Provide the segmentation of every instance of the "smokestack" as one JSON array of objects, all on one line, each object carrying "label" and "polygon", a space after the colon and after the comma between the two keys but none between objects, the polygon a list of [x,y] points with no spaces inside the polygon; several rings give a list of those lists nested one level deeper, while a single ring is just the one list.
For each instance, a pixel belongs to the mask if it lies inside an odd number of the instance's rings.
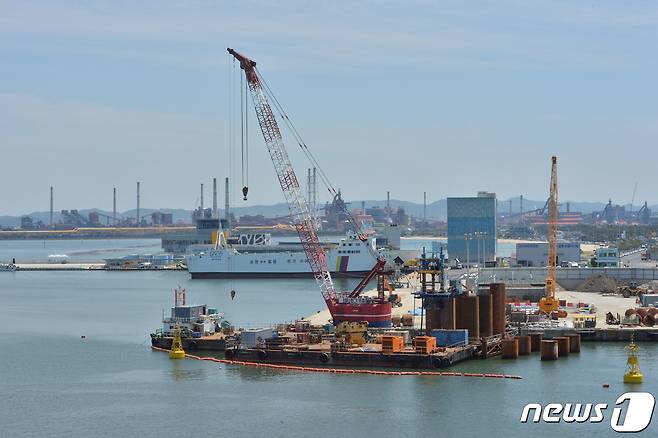
[{"label": "smokestack", "polygon": [[200,185],[200,207],[202,216],[203,218],[204,202],[204,185],[202,182]]},{"label": "smokestack", "polygon": [[313,170],[312,181],[312,208],[314,213],[317,205],[317,196],[318,192],[317,191],[317,170],[314,166]]},{"label": "smokestack", "polygon": [[53,186],[50,186],[50,220],[49,218],[50,223],[50,227],[53,227],[53,219],[54,203],[53,190]]},{"label": "smokestack", "polygon": [[426,196],[426,192],[423,192],[423,222],[425,225],[426,221],[426,217],[427,219],[426,213],[427,201]]},{"label": "smokestack", "polygon": [[136,216],[136,226],[139,227],[140,225],[140,182],[137,182],[137,197]]},{"label": "smokestack", "polygon": [[213,178],[213,218],[218,218],[218,206],[217,201],[218,203],[217,192],[217,178]]},{"label": "smokestack", "polygon": [[523,209],[523,195],[520,195],[520,213],[522,214],[524,210]]},{"label": "smokestack", "polygon": [[311,184],[312,186],[311,177],[311,170],[309,167],[307,170],[306,192],[306,198],[309,205],[312,201],[311,197],[312,199],[311,190],[312,192]]},{"label": "smokestack", "polygon": [[362,214],[366,215],[365,214],[365,201],[361,201],[361,206]]},{"label": "smokestack", "polygon": [[511,217],[512,213],[512,199],[510,199],[509,202],[509,214]]},{"label": "smokestack", "polygon": [[391,212],[390,211],[390,191],[387,191],[387,201],[386,205],[387,211]]},{"label": "smokestack", "polygon": [[112,217],[113,225],[116,225],[116,187],[114,187],[113,190],[113,215]]},{"label": "smokestack", "polygon": [[231,226],[230,213],[229,208],[230,204],[229,197],[229,179],[227,176],[225,179],[225,218],[227,226],[227,228],[230,234]]}]

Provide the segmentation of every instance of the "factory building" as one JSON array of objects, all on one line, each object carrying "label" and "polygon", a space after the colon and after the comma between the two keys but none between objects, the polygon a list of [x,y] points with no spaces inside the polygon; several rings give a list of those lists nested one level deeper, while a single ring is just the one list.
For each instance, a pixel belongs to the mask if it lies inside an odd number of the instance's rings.
[{"label": "factory building", "polygon": [[477,197],[456,197],[447,199],[448,239],[448,256],[452,259],[456,258],[463,262],[478,263],[495,260],[497,247],[496,206],[496,198],[495,193],[483,192],[478,192]]},{"label": "factory building", "polygon": [[[532,243],[516,243],[516,254],[517,266],[524,267],[543,267],[547,266],[548,258],[548,242],[534,242]],[[570,263],[580,263],[580,242],[557,242],[557,258],[556,262],[558,266]]]}]

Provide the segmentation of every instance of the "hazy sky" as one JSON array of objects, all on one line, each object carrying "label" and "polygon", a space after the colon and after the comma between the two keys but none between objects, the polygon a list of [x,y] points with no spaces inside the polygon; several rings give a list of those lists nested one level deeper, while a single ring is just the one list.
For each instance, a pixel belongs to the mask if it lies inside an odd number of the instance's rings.
[{"label": "hazy sky", "polygon": [[[54,1],[0,0],[0,127],[1,168],[0,215],[48,209],[48,186],[55,185],[55,208],[111,208],[113,185],[119,189],[118,209],[134,208],[135,181],[142,181],[142,207],[196,207],[200,183],[232,173],[239,185],[240,163],[229,164],[229,156],[238,157],[239,147],[229,154],[230,89],[240,91],[226,47],[233,47],[251,56],[330,177],[349,199],[394,197],[420,202],[425,189],[430,201],[449,196],[470,195],[479,190],[496,191],[501,199],[522,193],[530,199],[546,199],[551,154],[558,154],[560,199],[630,202],[635,182],[639,183],[635,202],[658,202],[655,183],[658,155],[658,3],[654,1],[336,1]],[[284,201],[251,109],[249,205]],[[288,136],[289,153],[300,175],[309,166]]]}]

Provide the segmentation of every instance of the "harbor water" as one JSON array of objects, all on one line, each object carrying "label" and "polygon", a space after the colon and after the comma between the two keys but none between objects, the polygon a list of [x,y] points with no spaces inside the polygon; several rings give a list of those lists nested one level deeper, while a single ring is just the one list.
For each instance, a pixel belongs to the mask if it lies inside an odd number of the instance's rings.
[{"label": "harbor water", "polygon": [[[630,390],[643,390],[658,395],[658,344],[642,344],[639,359],[646,381],[640,387],[622,384],[626,355],[623,344],[583,344],[582,352],[554,362],[541,362],[537,355],[511,360],[496,358],[463,362],[454,368],[459,371],[523,375],[523,380],[409,376],[335,375],[249,368],[195,360],[171,361],[165,353],[150,351],[148,333],[159,327],[163,310],[171,306],[176,285],[187,288],[190,301],[220,308],[228,320],[245,325],[294,320],[324,307],[313,280],[190,280],[185,272],[102,272],[17,272],[0,274],[0,301],[3,307],[0,322],[0,436],[10,437],[160,437],[198,435],[246,437],[308,437],[375,436],[379,437],[488,436],[493,430],[505,437],[615,435],[609,424],[616,397]],[[552,402],[608,403],[604,422],[596,424],[520,424],[523,405],[533,402],[545,404]],[[656,420],[639,436],[656,436],[658,424]],[[236,298],[231,300],[230,289],[236,290]],[[347,280],[340,289],[354,285]]]}]

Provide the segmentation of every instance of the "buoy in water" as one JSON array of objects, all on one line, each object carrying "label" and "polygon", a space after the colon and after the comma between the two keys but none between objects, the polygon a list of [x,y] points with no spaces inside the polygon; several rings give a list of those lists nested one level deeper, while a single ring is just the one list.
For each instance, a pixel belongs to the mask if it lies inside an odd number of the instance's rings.
[{"label": "buoy in water", "polygon": [[643,375],[639,367],[639,362],[637,354],[640,348],[634,341],[634,334],[631,338],[631,342],[626,348],[628,351],[627,365],[626,372],[624,375],[624,383],[642,383],[643,379]]},{"label": "buoy in water", "polygon": [[174,330],[173,340],[172,341],[172,345],[169,354],[170,359],[185,359],[185,352],[183,349],[181,337],[180,332],[180,327],[177,325]]},{"label": "buoy in water", "polygon": [[236,294],[236,291],[235,290],[231,290],[230,293],[231,299],[233,300]]}]

